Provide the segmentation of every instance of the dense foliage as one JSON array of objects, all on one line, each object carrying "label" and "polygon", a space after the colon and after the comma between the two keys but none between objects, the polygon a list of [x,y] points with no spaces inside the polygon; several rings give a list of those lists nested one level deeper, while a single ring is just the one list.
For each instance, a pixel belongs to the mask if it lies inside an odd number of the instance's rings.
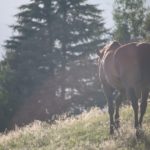
[{"label": "dense foliage", "polygon": [[146,16],[144,24],[145,37],[149,42],[150,40],[150,11],[148,11],[146,15]]},{"label": "dense foliage", "polygon": [[115,0],[114,3],[114,7],[113,16],[115,23],[114,38],[119,41],[125,43],[131,41],[135,41],[143,39],[144,35],[144,31],[143,29],[145,18],[146,9],[145,4],[145,0]]}]

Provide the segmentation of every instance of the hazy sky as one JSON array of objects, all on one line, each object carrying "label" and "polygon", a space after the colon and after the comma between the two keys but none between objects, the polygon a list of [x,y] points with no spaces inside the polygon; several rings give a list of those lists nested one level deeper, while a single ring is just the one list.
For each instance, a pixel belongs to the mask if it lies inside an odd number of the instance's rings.
[{"label": "hazy sky", "polygon": [[[11,30],[8,26],[9,25],[11,25],[15,23],[15,18],[12,16],[18,12],[18,10],[17,8],[22,4],[24,4],[30,1],[31,0],[4,0],[1,2],[0,9],[0,57],[3,50],[2,46],[4,42],[4,40],[8,39],[9,36],[12,35],[12,31]],[[97,4],[99,7],[99,8],[104,10],[103,15],[103,16],[105,19],[106,27],[110,28],[111,27],[113,26],[112,15],[112,8],[113,0],[88,0],[89,2],[93,4]],[[147,1],[150,5],[150,0],[148,0]]]},{"label": "hazy sky", "polygon": [[[9,36],[12,35],[12,30],[7,26],[10,25],[11,25],[15,23],[15,19],[14,19],[13,15],[17,13],[18,11],[17,7],[18,7],[22,4],[24,4],[30,1],[31,0],[4,0],[1,2],[0,9],[0,53],[4,52],[3,51],[2,44],[3,46],[4,40],[8,39]],[[112,8],[112,0],[89,0],[89,2],[94,4],[98,4],[100,8],[104,10],[103,15],[104,16],[107,23],[107,27],[111,27],[112,25],[112,18],[111,14]]]}]

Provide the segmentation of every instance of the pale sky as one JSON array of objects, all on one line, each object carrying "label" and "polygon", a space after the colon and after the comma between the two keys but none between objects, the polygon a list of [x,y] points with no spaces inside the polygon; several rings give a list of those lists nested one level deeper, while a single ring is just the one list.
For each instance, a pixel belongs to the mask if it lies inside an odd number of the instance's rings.
[{"label": "pale sky", "polygon": [[[0,9],[0,58],[3,53],[3,49],[2,46],[4,42],[4,40],[8,39],[12,34],[12,30],[7,26],[10,25],[15,24],[15,20],[13,16],[15,14],[19,11],[18,10],[17,8],[22,4],[28,3],[31,0],[4,0],[1,2]],[[111,28],[113,26],[112,13],[112,8],[113,0],[87,0],[91,3],[94,4],[98,4],[100,9],[104,9],[103,16],[105,19],[106,27]],[[147,0],[149,4],[150,4],[150,0]]]},{"label": "pale sky", "polygon": [[3,54],[3,50],[2,46],[4,42],[4,40],[8,39],[8,37],[12,35],[12,31],[11,30],[8,26],[9,25],[11,25],[15,23],[15,19],[14,19],[13,15],[17,13],[18,9],[17,11],[17,7],[18,7],[22,4],[29,2],[29,0],[4,0],[1,2],[0,9],[0,59],[2,54]]}]

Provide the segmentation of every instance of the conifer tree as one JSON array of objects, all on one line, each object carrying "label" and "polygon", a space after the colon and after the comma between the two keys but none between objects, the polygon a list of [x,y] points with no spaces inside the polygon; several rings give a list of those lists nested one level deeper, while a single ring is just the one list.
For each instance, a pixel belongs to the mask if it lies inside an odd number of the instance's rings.
[{"label": "conifer tree", "polygon": [[[19,12],[15,16],[17,20],[16,24],[10,26],[15,33],[7,40],[5,45],[6,51],[6,57],[5,61],[9,67],[9,74],[12,80],[8,80],[7,83],[8,87],[5,89],[9,95],[8,99],[9,107],[12,115],[18,108],[33,92],[40,85],[49,78],[53,79],[50,86],[51,87],[50,96],[50,101],[53,101],[53,105],[58,97],[63,100],[65,100],[68,94],[68,89],[74,90],[73,95],[76,93],[83,96],[85,93],[79,90],[80,89],[79,85],[81,80],[85,81],[84,84],[92,78],[92,84],[90,84],[91,89],[97,76],[92,77],[90,76],[85,77],[84,75],[79,79],[75,80],[78,86],[74,86],[70,79],[74,77],[74,74],[70,75],[72,69],[72,65],[76,66],[75,68],[86,66],[81,59],[87,57],[89,61],[93,62],[94,69],[96,65],[95,62],[91,61],[91,55],[94,54],[96,49],[103,45],[106,40],[105,36],[107,32],[104,26],[104,23],[102,15],[102,11],[93,5],[89,5],[86,0],[31,0],[29,4],[26,4],[19,7]],[[69,92],[69,97],[73,93]],[[82,80],[87,77],[89,79]],[[96,68],[95,72],[98,70]]]}]

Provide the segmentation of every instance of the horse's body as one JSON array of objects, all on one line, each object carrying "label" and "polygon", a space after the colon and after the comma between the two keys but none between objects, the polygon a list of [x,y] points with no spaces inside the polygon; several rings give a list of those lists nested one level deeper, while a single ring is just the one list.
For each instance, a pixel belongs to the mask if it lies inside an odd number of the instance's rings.
[{"label": "horse's body", "polygon": [[[122,97],[123,95],[127,95],[127,97],[131,100],[134,112],[135,118],[135,128],[141,127],[143,118],[147,105],[147,101],[150,83],[150,44],[146,43],[131,43],[124,45],[121,46],[118,42],[112,42],[111,44],[104,47],[100,52],[100,58],[101,56],[100,65],[100,77],[103,87],[105,95],[108,101],[108,109],[110,117],[110,134],[114,133],[114,127],[119,127],[119,107],[121,103]],[[113,96],[113,92],[116,88],[120,93],[116,100],[116,104],[115,121],[114,120],[114,109]],[[138,117],[138,98],[141,98],[140,113],[141,111],[140,118],[138,118]]]}]

